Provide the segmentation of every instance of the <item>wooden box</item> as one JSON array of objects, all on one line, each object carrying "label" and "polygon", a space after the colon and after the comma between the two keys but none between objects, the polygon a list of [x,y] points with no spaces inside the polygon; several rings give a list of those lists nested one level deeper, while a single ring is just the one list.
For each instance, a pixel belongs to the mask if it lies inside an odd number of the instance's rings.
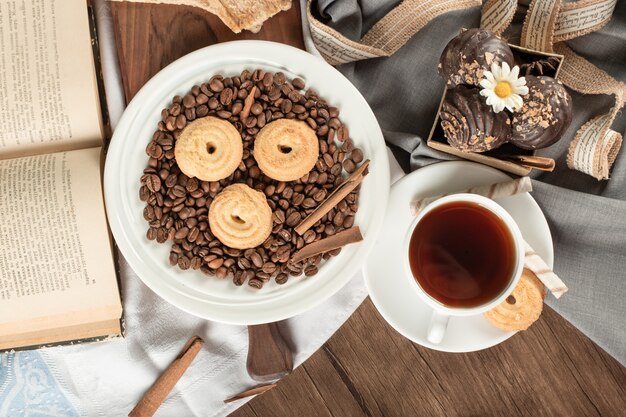
[{"label": "wooden box", "polygon": [[[448,88],[445,88],[438,109],[436,118],[427,141],[427,145],[432,148],[465,159],[477,162],[505,171],[522,176],[527,175],[533,168],[524,166],[519,162],[514,162],[505,158],[505,156],[510,155],[530,156],[535,154],[535,151],[522,149],[512,144],[508,143],[490,151],[482,153],[463,152],[456,149],[449,145],[445,137],[440,122],[440,112]],[[557,79],[559,71],[563,61],[562,55],[537,51],[509,44],[515,58],[516,65],[532,62],[542,58],[555,57],[559,60],[556,70],[549,70],[543,74]]]}]

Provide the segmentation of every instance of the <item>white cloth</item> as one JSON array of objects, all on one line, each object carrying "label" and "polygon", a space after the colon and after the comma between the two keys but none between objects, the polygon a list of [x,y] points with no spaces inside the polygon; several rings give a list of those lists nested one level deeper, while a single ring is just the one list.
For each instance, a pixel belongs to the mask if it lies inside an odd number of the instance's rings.
[{"label": "white cloth", "polygon": [[[127,329],[127,338],[108,342],[43,349],[40,352],[65,395],[80,415],[97,416],[125,416],[177,354],[190,336],[199,335],[207,343],[157,413],[161,416],[219,416],[226,415],[245,403],[246,399],[225,406],[224,399],[256,384],[246,373],[247,327],[220,324],[199,319],[181,311],[164,301],[147,288],[122,258],[121,263],[122,290]],[[302,363],[313,353],[345,322],[367,295],[360,272],[339,292],[321,305],[305,313],[281,323],[281,329],[291,342],[296,366]],[[95,4],[98,24],[103,70],[112,125],[116,125],[123,110],[123,98],[108,2],[96,0]],[[391,179],[396,180],[404,174],[390,153]]]}]

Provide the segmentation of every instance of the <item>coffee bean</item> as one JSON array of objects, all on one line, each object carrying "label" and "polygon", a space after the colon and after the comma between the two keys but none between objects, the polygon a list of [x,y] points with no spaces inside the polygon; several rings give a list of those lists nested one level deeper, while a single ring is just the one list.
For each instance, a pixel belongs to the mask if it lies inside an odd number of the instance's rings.
[{"label": "coffee bean", "polygon": [[316,234],[313,230],[309,229],[303,234],[303,238],[306,244],[312,243],[314,240],[315,242]]},{"label": "coffee bean", "polygon": [[347,228],[351,228],[354,224],[354,216],[346,216],[344,219],[343,223],[343,227],[347,229]]},{"label": "coffee bean", "polygon": [[350,158],[354,162],[358,164],[359,163],[363,161],[364,157],[362,150],[358,148],[355,148],[352,152]]},{"label": "coffee bean", "polygon": [[147,186],[144,185],[140,187],[140,193],[139,191],[140,200],[146,202],[150,196],[150,192]]},{"label": "coffee bean", "polygon": [[268,274],[273,274],[276,270],[277,269],[276,264],[275,264],[271,262],[268,262],[262,265],[262,271]]},{"label": "coffee bean", "polygon": [[302,204],[305,198],[305,197],[303,194],[299,193],[294,193],[292,197],[292,203],[294,206],[298,206]]},{"label": "coffee bean", "polygon": [[315,275],[318,271],[318,267],[314,265],[310,265],[305,268],[304,273],[307,277]]},{"label": "coffee bean", "polygon": [[155,142],[151,141],[146,148],[146,152],[151,158],[160,159],[163,155],[163,150],[161,146]]},{"label": "coffee bean", "polygon": [[254,265],[255,266],[258,268],[262,267],[263,263],[262,257],[260,256],[258,252],[253,252],[250,257],[250,259]]},{"label": "coffee bean", "polygon": [[196,100],[194,96],[190,94],[184,95],[182,103],[185,108],[190,108],[195,106],[196,104]]},{"label": "coffee bean", "polygon": [[161,187],[161,180],[158,175],[152,174],[151,174],[146,177],[145,181],[145,185],[149,191],[155,193],[160,191]]},{"label": "coffee bean", "polygon": [[210,90],[215,93],[219,93],[224,89],[224,85],[222,81],[220,79],[214,78],[210,81],[209,86]]},{"label": "coffee bean", "polygon": [[228,105],[232,102],[233,96],[233,90],[229,88],[226,88],[221,91],[219,98],[221,104],[224,105]]},{"label": "coffee bean", "polygon": [[249,286],[257,289],[261,289],[263,286],[263,281],[257,278],[253,278],[249,280],[248,283]]},{"label": "coffee bean", "polygon": [[143,215],[144,219],[150,222],[151,221],[155,220],[155,215],[154,208],[152,205],[148,205],[144,208],[143,213]]},{"label": "coffee bean", "polygon": [[300,90],[304,89],[305,85],[305,81],[300,78],[294,78],[292,81],[292,83],[293,87],[299,90]]},{"label": "coffee bean", "polygon": [[286,224],[291,227],[293,227],[297,225],[300,221],[301,220],[301,216],[299,212],[293,212],[288,216],[286,220]]},{"label": "coffee bean", "polygon": [[175,124],[177,129],[182,129],[186,126],[187,122],[187,120],[185,116],[181,114],[176,117],[176,119]]},{"label": "coffee bean", "polygon": [[228,270],[226,267],[222,266],[223,267],[219,267],[216,271],[216,277],[222,279],[226,278],[228,275]]},{"label": "coffee bean", "polygon": [[332,222],[333,220],[333,225],[337,227],[341,227],[343,226],[344,218],[345,218],[344,214],[340,211],[334,215]]},{"label": "coffee bean", "polygon": [[190,265],[192,269],[196,270],[200,268],[202,264],[201,259],[198,257],[193,257],[191,260]]},{"label": "coffee bean", "polygon": [[251,262],[247,259],[243,257],[240,257],[237,262],[238,265],[240,269],[247,269],[251,267]]},{"label": "coffee bean", "polygon": [[327,153],[322,156],[327,167],[332,167],[334,164],[334,162],[332,157],[333,156],[328,153]]},{"label": "coffee bean", "polygon": [[185,256],[180,256],[178,260],[178,267],[182,270],[186,270],[190,268],[191,264],[191,260]]},{"label": "coffee bean", "polygon": [[238,270],[240,271],[235,272],[233,280],[233,282],[236,286],[240,286],[243,285],[244,281],[244,271]]},{"label": "coffee bean", "polygon": [[278,233],[279,237],[281,238],[286,242],[290,242],[292,237],[291,232],[286,229],[281,229]]},{"label": "coffee bean", "polygon": [[277,284],[282,285],[286,283],[288,279],[288,274],[281,272],[276,276],[275,281]]},{"label": "coffee bean", "polygon": [[224,263],[224,259],[222,258],[217,257],[211,261],[207,263],[208,267],[212,269],[217,269],[221,267]]},{"label": "coffee bean", "polygon": [[356,167],[356,165],[353,160],[349,159],[347,159],[343,162],[343,166],[346,171],[346,172],[351,173],[355,171]]},{"label": "coffee bean", "polygon": [[187,237],[188,241],[193,242],[195,242],[200,235],[200,231],[197,227],[193,227],[192,230],[191,228]]}]

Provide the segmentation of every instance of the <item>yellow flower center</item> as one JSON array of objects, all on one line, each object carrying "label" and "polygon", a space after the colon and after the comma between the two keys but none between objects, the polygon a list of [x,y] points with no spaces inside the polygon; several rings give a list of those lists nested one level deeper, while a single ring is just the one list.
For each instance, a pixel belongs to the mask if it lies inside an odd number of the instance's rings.
[{"label": "yellow flower center", "polygon": [[496,85],[494,89],[495,94],[499,97],[501,98],[505,98],[509,97],[512,93],[512,88],[509,82],[503,81],[499,81]]}]

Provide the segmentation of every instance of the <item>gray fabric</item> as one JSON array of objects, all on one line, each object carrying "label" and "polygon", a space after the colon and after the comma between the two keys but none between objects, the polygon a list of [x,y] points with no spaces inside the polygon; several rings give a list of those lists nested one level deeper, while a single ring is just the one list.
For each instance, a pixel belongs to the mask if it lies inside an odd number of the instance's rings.
[{"label": "gray fabric", "polygon": [[[562,141],[541,153],[557,160],[556,172],[533,174],[535,180],[535,197],[547,217],[555,243],[555,270],[568,284],[570,291],[558,301],[548,295],[547,303],[622,363],[626,364],[626,233],[626,150],[622,150],[614,166],[611,180],[600,182],[587,175],[568,169],[565,162],[567,147],[577,129],[592,116],[607,112],[613,100],[606,96],[584,96],[573,92],[574,118]],[[480,19],[480,8],[449,13],[434,20],[391,57],[363,61],[339,66],[340,70],[356,85],[374,110],[387,141],[403,168],[408,171],[451,157],[426,147],[425,142],[431,128],[443,89],[443,83],[437,75],[436,68],[440,54],[447,42],[464,27],[477,27]],[[574,50],[622,81],[626,80],[626,0],[620,0],[612,21],[600,31],[569,42]],[[370,27],[397,4],[398,0],[320,0],[312,6],[320,19],[352,40],[359,40]],[[512,41],[518,38],[523,14],[518,12],[511,28],[504,34]],[[624,133],[626,126],[626,115],[620,114],[612,129]]]}]

